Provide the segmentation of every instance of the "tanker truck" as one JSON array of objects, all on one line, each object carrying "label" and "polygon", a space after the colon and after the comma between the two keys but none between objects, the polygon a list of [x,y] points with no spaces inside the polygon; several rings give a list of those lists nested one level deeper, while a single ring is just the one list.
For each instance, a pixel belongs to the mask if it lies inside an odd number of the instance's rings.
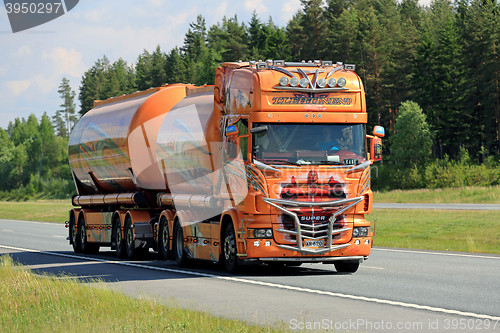
[{"label": "tanker truck", "polygon": [[381,159],[381,139],[384,135],[384,128],[376,125],[371,136],[366,134],[367,113],[363,84],[352,65],[328,61],[286,62],[279,59],[261,62],[226,62],[217,67],[214,85],[170,84],[101,101],[94,101],[94,108],[84,115],[75,126],[69,141],[69,160],[77,193],[72,199],[74,208],[69,213],[69,240],[75,252],[96,253],[102,247],[111,247],[120,258],[136,259],[153,250],[166,260],[173,259],[182,267],[195,260],[205,260],[222,264],[233,274],[241,265],[258,264],[299,266],[303,263],[334,264],[338,272],[355,272],[371,251],[375,230],[363,216],[371,212],[373,197],[370,185],[372,163]]}]

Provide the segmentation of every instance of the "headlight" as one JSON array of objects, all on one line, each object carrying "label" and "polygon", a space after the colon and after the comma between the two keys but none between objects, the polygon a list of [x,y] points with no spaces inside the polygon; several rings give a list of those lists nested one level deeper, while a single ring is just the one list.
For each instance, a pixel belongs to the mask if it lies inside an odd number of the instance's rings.
[{"label": "headlight", "polygon": [[303,88],[307,88],[307,87],[309,84],[309,82],[307,78],[301,78],[300,81],[300,86]]},{"label": "headlight", "polygon": [[326,80],[324,78],[320,78],[317,83],[317,86],[320,88],[324,88],[326,85]]},{"label": "headlight", "polygon": [[352,236],[355,237],[364,237],[368,236],[369,232],[369,227],[356,227],[352,229],[354,230],[353,231]]},{"label": "headlight", "polygon": [[329,78],[328,81],[328,86],[331,88],[335,87],[337,83],[335,78]]},{"label": "headlight", "polygon": [[272,229],[247,229],[247,237],[250,238],[273,238],[273,233]]},{"label": "headlight", "polygon": [[295,87],[299,84],[299,81],[295,76],[291,78],[290,81],[290,86]]},{"label": "headlight", "polygon": [[344,87],[346,84],[346,79],[342,77],[338,79],[338,86],[340,87]]},{"label": "headlight", "polygon": [[289,79],[287,77],[283,76],[284,77],[281,77],[279,82],[281,86],[287,86],[289,82]]}]

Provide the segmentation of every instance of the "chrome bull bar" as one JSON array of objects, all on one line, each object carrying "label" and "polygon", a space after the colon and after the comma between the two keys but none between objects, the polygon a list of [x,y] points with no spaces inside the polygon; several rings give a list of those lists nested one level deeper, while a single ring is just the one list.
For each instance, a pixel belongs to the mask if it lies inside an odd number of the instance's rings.
[{"label": "chrome bull bar", "polygon": [[[334,245],[333,236],[352,229],[350,228],[344,228],[333,231],[333,225],[337,216],[364,200],[364,197],[355,197],[357,198],[346,199],[342,199],[331,201],[316,202],[302,201],[295,201],[279,199],[263,198],[263,201],[293,218],[296,231],[282,229],[278,229],[275,231],[287,234],[295,235],[297,240],[297,246],[285,245],[278,244],[277,246],[284,249],[295,251],[305,254],[323,254],[335,250],[341,249],[350,246],[350,244],[344,244]],[[331,216],[328,223],[315,226],[311,225],[305,225],[301,224],[297,214],[279,205],[297,207],[313,207],[332,208],[344,205],[347,204],[346,206],[339,209]],[[314,240],[327,239],[326,247],[315,249],[309,248],[302,246],[303,238]],[[316,229],[327,226],[328,226],[327,236],[315,237],[304,235],[308,233],[313,235],[315,231],[303,230],[303,228],[309,228]]]}]

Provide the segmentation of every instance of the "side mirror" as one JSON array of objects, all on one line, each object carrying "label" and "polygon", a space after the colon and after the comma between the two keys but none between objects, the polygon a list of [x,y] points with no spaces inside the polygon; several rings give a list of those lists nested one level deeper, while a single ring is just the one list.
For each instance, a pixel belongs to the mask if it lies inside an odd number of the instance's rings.
[{"label": "side mirror", "polygon": [[231,125],[226,128],[226,137],[233,137],[238,135],[239,133],[239,132],[238,128],[234,125]]},{"label": "side mirror", "polygon": [[380,138],[385,136],[385,131],[384,127],[380,126],[375,126],[373,130],[373,135]]},{"label": "side mirror", "polygon": [[371,145],[370,156],[372,161],[380,161],[382,158],[382,139],[378,137],[373,137],[371,140]]}]

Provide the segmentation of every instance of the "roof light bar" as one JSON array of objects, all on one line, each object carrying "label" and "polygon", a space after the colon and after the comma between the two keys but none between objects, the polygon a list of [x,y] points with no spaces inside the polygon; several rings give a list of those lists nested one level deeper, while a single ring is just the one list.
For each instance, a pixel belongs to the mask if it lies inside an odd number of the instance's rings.
[{"label": "roof light bar", "polygon": [[258,62],[260,63],[256,63],[256,68],[259,69],[267,69],[269,67],[268,63],[262,62]]}]

